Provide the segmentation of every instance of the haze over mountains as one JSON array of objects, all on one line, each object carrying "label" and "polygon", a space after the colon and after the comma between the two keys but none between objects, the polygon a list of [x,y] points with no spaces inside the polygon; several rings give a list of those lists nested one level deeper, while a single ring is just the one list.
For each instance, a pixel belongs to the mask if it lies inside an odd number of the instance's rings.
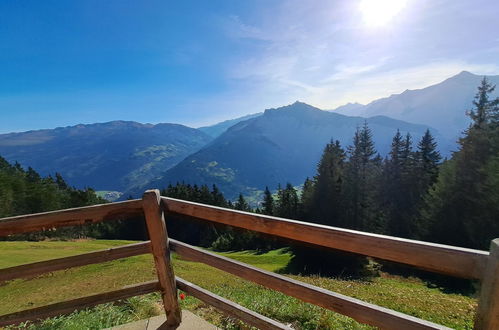
[{"label": "haze over mountains", "polygon": [[209,126],[199,127],[198,129],[211,136],[215,138],[219,136],[232,126],[242,121],[257,117],[263,114],[262,112],[259,113],[251,114],[243,116],[238,118],[228,120]]},{"label": "haze over mountains", "polygon": [[53,174],[58,171],[71,185],[78,187],[91,187],[97,190],[106,190],[123,191],[131,189],[139,183],[147,182],[176,164],[190,154],[198,150],[211,140],[210,136],[198,130],[177,124],[159,124],[155,125],[121,121],[115,121],[106,123],[75,126],[0,135],[0,155],[11,162],[17,161],[25,167],[31,166],[43,175]]},{"label": "haze over mountains", "polygon": [[[466,111],[472,108],[472,102],[480,82],[483,76],[473,74],[464,70],[463,72],[451,77],[440,83],[419,90],[407,90],[400,94],[395,94],[388,97],[376,100],[366,105],[352,103],[339,107],[333,111],[344,115],[369,117],[379,115],[383,115],[413,123],[428,125],[436,129],[447,138],[455,140],[469,124],[470,120],[466,115]],[[494,86],[499,84],[499,76],[486,76]],[[493,96],[499,95],[497,88]]]},{"label": "haze over mountains", "polygon": [[[415,145],[427,127],[433,132],[439,144],[439,149],[445,157],[456,148],[455,140],[469,123],[464,111],[471,108],[471,104],[481,77],[467,72],[463,72],[438,84],[418,90],[412,90],[374,101],[366,105],[351,103],[331,111],[323,111],[306,104],[297,102],[291,105],[225,121],[214,125],[196,129],[176,124],[143,124],[132,122],[117,121],[99,124],[83,125],[0,135],[0,155],[12,162],[17,161],[24,167],[31,166],[44,175],[60,172],[70,184],[80,188],[89,186],[99,190],[112,190],[130,193],[137,197],[145,189],[153,187],[162,188],[168,184],[180,181],[199,184],[217,184],[228,197],[233,197],[240,192],[250,193],[262,189],[267,185],[272,189],[279,183],[301,184],[307,176],[312,176],[325,144],[332,139],[339,139],[345,149],[351,142],[355,129],[366,121],[372,130],[377,149],[382,156],[387,153],[393,136],[398,128],[404,134],[410,131]],[[499,76],[491,76],[490,80],[495,84],[499,84]]]},{"label": "haze over mountains", "polygon": [[[297,102],[291,105],[275,109],[266,110],[262,116],[240,122],[232,127],[204,148],[190,156],[166,172],[162,178],[148,185],[163,187],[171,183],[182,182],[194,184],[217,184],[228,197],[233,198],[240,192],[249,194],[253,191],[262,190],[267,186],[274,190],[279,183],[283,184],[289,182],[295,185],[301,185],[306,177],[313,176],[324,147],[333,138],[339,140],[345,147],[351,143],[356,128],[367,122],[373,133],[373,137],[378,150],[383,156],[387,153],[393,136],[398,128],[404,134],[408,132],[418,140],[429,126],[412,124],[382,116],[376,116],[371,118],[351,117],[324,111],[301,102]],[[443,140],[434,130],[437,139]]]}]

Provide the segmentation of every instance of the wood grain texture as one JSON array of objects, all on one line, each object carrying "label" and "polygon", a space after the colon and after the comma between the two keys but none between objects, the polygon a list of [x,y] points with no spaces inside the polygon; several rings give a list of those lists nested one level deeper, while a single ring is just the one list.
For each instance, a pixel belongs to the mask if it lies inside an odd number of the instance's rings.
[{"label": "wood grain texture", "polygon": [[317,305],[348,316],[360,322],[378,327],[382,329],[391,329],[395,330],[404,329],[450,329],[443,326],[369,303],[308,284],[277,274],[260,269],[189,245],[170,238],[170,248],[185,259],[204,263],[245,279],[309,303]]},{"label": "wood grain texture", "polygon": [[286,329],[287,330],[291,330],[291,328],[283,324],[248,309],[231,301],[217,295],[194,284],[177,277],[176,278],[177,288],[198,299],[218,309],[228,315],[243,321],[244,322],[259,329],[280,330]]},{"label": "wood grain texture", "polygon": [[160,206],[160,197],[159,190],[147,190],[143,196],[143,208],[146,220],[146,223],[151,244],[151,250],[153,254],[158,278],[161,288],[161,293],[167,319],[165,323],[161,328],[164,329],[176,329],[181,321],[181,310],[178,303],[176,286],[174,273],[170,258],[170,254],[168,242],[168,237],[162,208]]},{"label": "wood grain texture", "polygon": [[5,236],[52,229],[61,227],[90,224],[108,220],[115,220],[124,219],[128,217],[139,216],[143,214],[141,200],[131,200],[128,201],[82,207],[49,212],[11,217],[0,219],[0,237]]},{"label": "wood grain texture", "polygon": [[328,226],[232,210],[169,198],[162,197],[163,205],[170,212],[241,228],[299,241],[387,260],[406,264],[430,271],[463,278],[480,279],[484,272],[489,253],[485,251],[476,250],[406,239]]},{"label": "wood grain texture", "polygon": [[484,275],[481,287],[480,297],[475,324],[475,329],[484,330],[490,330],[499,329],[499,239],[496,239],[491,242],[490,249],[490,255]]},{"label": "wood grain texture", "polygon": [[145,294],[157,291],[160,289],[158,281],[150,281],[126,287],[122,289],[103,293],[71,300],[13,313],[0,316],[0,327],[19,323],[27,321],[34,321],[56,316],[66,314],[72,313],[73,311],[95,306],[96,305]]},{"label": "wood grain texture", "polygon": [[0,283],[6,281],[18,278],[24,278],[33,277],[42,274],[74,267],[78,267],[86,265],[104,262],[149,253],[151,252],[150,242],[146,241],[107,249],[78,255],[55,259],[25,264],[8,268],[0,269]]}]

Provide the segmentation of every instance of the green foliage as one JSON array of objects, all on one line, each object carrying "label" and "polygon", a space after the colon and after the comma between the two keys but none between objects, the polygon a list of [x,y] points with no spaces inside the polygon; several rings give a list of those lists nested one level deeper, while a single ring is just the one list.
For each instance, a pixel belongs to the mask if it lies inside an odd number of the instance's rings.
[{"label": "green foliage", "polygon": [[[185,242],[199,246],[210,247],[218,251],[226,251],[252,249],[267,250],[272,247],[272,240],[268,242],[260,237],[257,233],[202,221],[179,216],[173,214],[168,216],[168,230],[170,236]],[[244,197],[240,194],[238,200],[234,203],[226,199],[217,186],[213,185],[211,190],[205,185],[200,186],[181,183],[174,185],[170,185],[160,193],[164,196],[186,200],[200,203],[250,212],[253,211]]]},{"label": "green foliage", "polygon": [[377,225],[380,220],[380,212],[376,205],[377,191],[381,170],[381,161],[380,157],[376,155],[371,131],[365,122],[363,127],[355,132],[353,143],[348,149],[349,158],[346,167],[345,187],[346,215],[350,228],[362,230],[370,229],[371,232]]},{"label": "green foliage", "polygon": [[245,211],[251,211],[251,209],[249,205],[244,198],[242,194],[239,194],[239,195],[238,199],[234,205],[234,207],[236,210]]},{"label": "green foliage", "polygon": [[[346,153],[338,141],[332,141],[325,147],[321,158],[317,166],[317,173],[313,180],[306,179],[298,207],[299,213],[291,213],[304,221],[315,222],[327,225],[412,238],[421,237],[425,232],[425,222],[420,219],[419,211],[423,204],[424,197],[436,180],[440,158],[432,134],[427,130],[419,143],[417,152],[412,150],[412,137],[408,133],[404,138],[398,130],[394,137],[389,155],[383,162],[376,153],[369,128],[366,124],[355,132],[352,144]],[[374,275],[376,270],[370,268],[365,258],[329,250],[294,244],[292,249],[294,256],[287,270],[296,273],[359,276]],[[283,194],[281,188],[277,194]]]},{"label": "green foliage", "polygon": [[[59,173],[55,173],[55,181],[51,176],[41,177],[31,166],[25,171],[18,163],[10,164],[0,156],[0,218],[4,217],[42,212],[105,203],[105,200],[97,196],[94,190],[90,188],[80,190],[71,187],[67,184]],[[113,225],[109,223],[103,223],[89,226],[81,226],[41,232],[18,236],[20,235],[10,237],[7,239],[30,239],[35,240],[50,237],[78,238],[90,236],[95,237],[103,237],[114,231]]]},{"label": "green foliage", "polygon": [[295,188],[289,183],[287,183],[285,189],[278,188],[277,194],[277,198],[274,213],[275,216],[291,219],[297,219],[299,212],[299,200],[297,192]]},{"label": "green foliage", "polygon": [[426,238],[444,243],[482,249],[487,249],[491,240],[499,236],[499,183],[498,179],[499,173],[497,164],[499,156],[499,98],[491,100],[488,95],[495,89],[484,77],[473,102],[475,108],[468,112],[473,122],[459,141],[460,148],[442,168],[440,175],[434,189],[430,193],[426,200],[427,209],[422,213],[427,224]]},{"label": "green foliage", "polygon": [[266,185],[264,193],[264,198],[262,204],[262,213],[268,215],[272,215],[274,212],[274,199],[271,192],[270,191]]}]

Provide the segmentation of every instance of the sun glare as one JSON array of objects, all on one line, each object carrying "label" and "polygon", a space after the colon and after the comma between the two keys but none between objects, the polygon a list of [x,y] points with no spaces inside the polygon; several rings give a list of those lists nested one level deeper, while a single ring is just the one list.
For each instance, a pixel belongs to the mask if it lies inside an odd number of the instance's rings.
[{"label": "sun glare", "polygon": [[359,7],[363,15],[365,23],[369,26],[376,27],[383,26],[389,23],[404,7],[406,3],[406,0],[361,0]]}]

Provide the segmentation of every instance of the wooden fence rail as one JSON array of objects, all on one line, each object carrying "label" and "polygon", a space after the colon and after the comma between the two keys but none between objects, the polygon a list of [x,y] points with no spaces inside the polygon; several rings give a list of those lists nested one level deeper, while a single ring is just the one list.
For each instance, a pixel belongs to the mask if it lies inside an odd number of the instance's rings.
[{"label": "wooden fence rail", "polygon": [[142,295],[158,291],[159,287],[159,281],[152,281],[126,287],[122,289],[98,294],[57,303],[35,308],[0,316],[0,326],[5,326],[13,324],[16,324],[27,321],[33,321],[64,314],[68,314],[78,310],[102,304],[128,298],[135,296]]},{"label": "wooden fence rail", "polygon": [[391,329],[395,330],[402,329],[447,329],[445,327],[401,313],[365,302],[318,287],[308,284],[274,273],[270,272],[206,251],[172,239],[170,242],[171,249],[181,256],[189,260],[201,262],[224,271],[269,288],[299,299],[331,310],[353,318],[359,322],[377,326],[384,329]]},{"label": "wooden fence rail", "polygon": [[430,271],[463,278],[481,279],[489,256],[489,252],[451,246],[357,231],[287,219],[216,207],[164,197],[162,199],[165,212],[171,212],[199,219],[232,226],[294,240],[378,258],[410,265]]},{"label": "wooden fence rail", "polygon": [[21,278],[27,278],[50,272],[149,253],[153,253],[158,280],[134,285],[121,289],[0,316],[0,326],[35,320],[62,314],[108,302],[157,291],[161,294],[167,318],[161,329],[175,329],[182,321],[176,292],[178,288],[219,309],[229,315],[261,329],[289,329],[288,326],[261,315],[175,276],[170,262],[170,249],[185,258],[207,264],[266,287],[351,317],[360,322],[386,329],[444,329],[446,327],[365,302],[232,260],[193,246],[168,238],[165,216],[171,213],[255,231],[289,239],[411,265],[423,269],[456,277],[481,280],[482,286],[475,325],[475,329],[499,329],[499,238],[493,241],[489,252],[430,243],[326,226],[232,210],[169,198],[160,197],[157,189],[145,192],[143,199],[0,219],[0,236],[5,236],[68,226],[81,225],[145,215],[150,241],[67,257],[0,269],[0,282]]},{"label": "wooden fence rail", "polygon": [[34,214],[11,217],[0,219],[0,237],[31,232],[47,230],[63,227],[81,225],[86,225],[108,220],[118,220],[124,218],[128,218],[139,215],[143,215],[142,200],[134,200],[84,207]]},{"label": "wooden fence rail", "polygon": [[151,253],[150,241],[137,243],[112,248],[104,250],[86,253],[73,256],[31,263],[12,267],[0,269],[0,283],[6,281],[18,278],[25,278],[37,276],[46,273],[76,267],[105,262],[128,257],[144,254]]}]

